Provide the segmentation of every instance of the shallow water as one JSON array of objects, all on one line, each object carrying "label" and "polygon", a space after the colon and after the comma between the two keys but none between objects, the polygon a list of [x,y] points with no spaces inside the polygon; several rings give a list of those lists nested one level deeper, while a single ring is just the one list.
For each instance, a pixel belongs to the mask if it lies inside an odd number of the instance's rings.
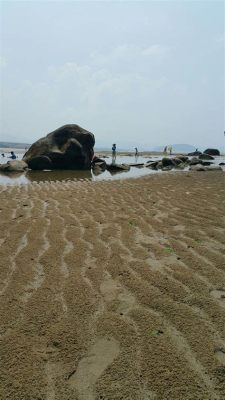
[{"label": "shallow water", "polygon": [[[6,173],[0,172],[0,185],[9,185],[28,184],[34,182],[52,181],[91,180],[93,181],[106,180],[125,179],[133,177],[138,177],[153,174],[162,173],[161,170],[156,171],[149,168],[141,167],[131,167],[129,171],[121,171],[114,173],[107,171],[97,175],[91,170],[67,170],[35,171],[29,170],[23,173],[11,172]],[[163,157],[161,156],[153,156],[149,157],[137,156],[139,157],[131,156],[117,156],[116,163],[134,164],[145,163],[149,160],[157,161]],[[214,159],[214,164],[218,165],[221,162],[225,162],[225,156],[221,156]],[[0,156],[0,163],[6,163],[10,158]],[[112,161],[112,157],[108,157],[104,159],[109,165]],[[18,154],[18,159],[22,159],[22,154]]]}]

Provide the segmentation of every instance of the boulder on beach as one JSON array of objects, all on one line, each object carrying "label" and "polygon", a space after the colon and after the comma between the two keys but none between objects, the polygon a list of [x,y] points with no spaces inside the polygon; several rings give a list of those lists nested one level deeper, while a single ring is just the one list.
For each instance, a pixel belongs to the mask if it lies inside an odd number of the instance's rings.
[{"label": "boulder on beach", "polygon": [[214,160],[214,157],[208,154],[204,153],[200,155],[199,154],[199,159],[204,160]]},{"label": "boulder on beach", "polygon": [[220,156],[220,151],[217,149],[207,148],[209,149],[206,149],[203,153],[208,155],[215,156]]},{"label": "boulder on beach", "polygon": [[0,171],[7,172],[21,172],[25,171],[28,167],[28,165],[25,161],[21,160],[13,160],[11,161],[6,162],[8,163],[2,164],[0,166]]},{"label": "boulder on beach", "polygon": [[144,167],[144,163],[132,163],[128,165],[131,167],[143,168]]},{"label": "boulder on beach", "polygon": [[145,165],[145,167],[153,169],[157,169],[158,167],[158,161],[148,161]]},{"label": "boulder on beach", "polygon": [[95,156],[92,161],[92,169],[95,174],[98,174],[104,172],[106,169],[106,164],[105,160],[103,160],[100,158],[96,156]]},{"label": "boulder on beach", "polygon": [[65,125],[48,134],[31,145],[28,151],[24,154],[23,160],[27,163],[29,168],[38,170],[49,169],[90,169],[94,153],[95,136],[92,133],[75,124],[68,125]]},{"label": "boulder on beach", "polygon": [[196,151],[189,153],[188,152],[188,156],[198,156],[202,154],[201,152],[196,150]]},{"label": "boulder on beach", "polygon": [[198,159],[200,158],[194,157],[190,160],[189,164],[190,166],[195,165],[202,164],[202,160]]},{"label": "boulder on beach", "polygon": [[188,156],[178,155],[180,156],[176,156],[175,159],[174,157],[175,163],[177,159],[182,161],[183,163],[188,162],[189,159]]},{"label": "boulder on beach", "polygon": [[190,166],[189,170],[194,171],[222,171],[222,167],[221,167],[217,165],[204,166],[200,164],[196,164],[198,165],[194,165]]},{"label": "boulder on beach", "polygon": [[190,171],[206,171],[206,167],[201,164],[193,164],[195,165],[191,165],[189,168]]},{"label": "boulder on beach", "polygon": [[164,157],[163,159],[162,157],[161,164],[162,162],[162,167],[164,168],[169,166],[173,167],[177,165],[175,161],[173,160],[175,159],[169,158]]},{"label": "boulder on beach", "polygon": [[126,164],[108,164],[107,163],[106,168],[109,172],[117,172],[128,171],[130,170],[130,166]]}]

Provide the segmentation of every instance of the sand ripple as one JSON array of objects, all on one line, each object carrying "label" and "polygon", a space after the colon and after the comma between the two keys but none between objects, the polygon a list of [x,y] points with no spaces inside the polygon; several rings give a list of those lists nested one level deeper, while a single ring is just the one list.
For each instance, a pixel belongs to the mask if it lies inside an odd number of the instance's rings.
[{"label": "sand ripple", "polygon": [[225,178],[223,172],[167,174],[123,181],[81,182],[46,182],[14,187],[1,186],[0,191],[0,247],[1,279],[0,283],[1,305],[1,370],[0,397],[4,399],[60,400],[129,399],[171,399],[225,399]]}]

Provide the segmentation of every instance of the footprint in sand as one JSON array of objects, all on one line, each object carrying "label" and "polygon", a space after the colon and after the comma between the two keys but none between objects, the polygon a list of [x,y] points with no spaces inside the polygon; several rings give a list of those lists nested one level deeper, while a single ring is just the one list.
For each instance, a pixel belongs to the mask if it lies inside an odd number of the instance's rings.
[{"label": "footprint in sand", "polygon": [[76,371],[71,377],[69,381],[71,386],[77,390],[79,400],[93,400],[96,398],[95,393],[95,385],[98,379],[104,371],[113,361],[117,357],[119,353],[119,343],[113,338],[99,338],[95,343],[89,350],[87,356],[82,359],[79,363]]},{"label": "footprint in sand", "polygon": [[118,303],[117,312],[123,315],[129,313],[136,305],[136,300],[134,296],[117,282],[114,281],[110,275],[106,275],[100,287],[100,291],[103,296],[106,303],[109,303],[114,301],[115,299]]}]

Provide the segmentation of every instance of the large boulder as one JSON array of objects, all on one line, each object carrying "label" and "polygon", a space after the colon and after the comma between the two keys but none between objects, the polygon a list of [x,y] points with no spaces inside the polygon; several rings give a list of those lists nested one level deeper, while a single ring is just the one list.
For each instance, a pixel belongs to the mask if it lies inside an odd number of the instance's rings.
[{"label": "large boulder", "polygon": [[215,149],[209,148],[205,150],[204,153],[212,156],[218,156],[220,155],[220,151],[217,149]]},{"label": "large boulder", "polygon": [[54,131],[48,134],[34,143],[24,155],[23,160],[27,163],[29,168],[38,170],[49,169],[90,169],[94,153],[94,149],[95,139],[93,134],[77,125],[72,124],[70,125],[65,125]]}]

